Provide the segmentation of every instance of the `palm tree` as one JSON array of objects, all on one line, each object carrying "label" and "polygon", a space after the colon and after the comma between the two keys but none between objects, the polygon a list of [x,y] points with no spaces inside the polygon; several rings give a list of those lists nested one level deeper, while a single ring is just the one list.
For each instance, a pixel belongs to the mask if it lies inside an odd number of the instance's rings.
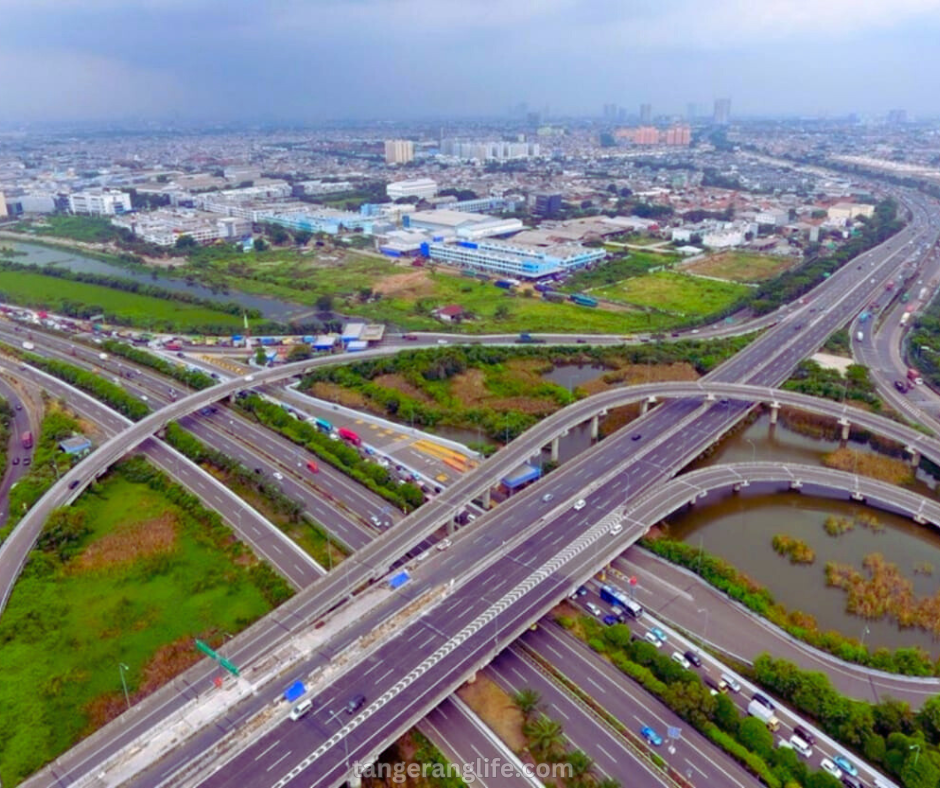
[{"label": "palm tree", "polygon": [[530,688],[525,688],[514,694],[513,699],[514,704],[528,721],[540,702],[541,698],[540,694],[536,691]]},{"label": "palm tree", "polygon": [[621,783],[615,779],[609,777],[605,777],[596,783],[596,788],[622,788]]},{"label": "palm tree", "polygon": [[526,723],[523,727],[523,732],[529,740],[531,748],[536,757],[547,760],[553,758],[564,745],[563,727],[560,722],[553,720],[543,713],[538,719]]},{"label": "palm tree", "polygon": [[573,788],[592,784],[593,780],[591,778],[594,765],[593,761],[587,754],[580,750],[573,750],[566,755],[567,764],[571,767],[571,777],[566,783]]}]

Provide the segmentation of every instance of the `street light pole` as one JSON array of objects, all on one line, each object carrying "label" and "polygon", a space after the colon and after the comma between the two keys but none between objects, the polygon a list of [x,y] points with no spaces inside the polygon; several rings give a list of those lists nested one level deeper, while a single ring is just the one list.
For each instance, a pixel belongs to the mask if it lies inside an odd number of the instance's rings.
[{"label": "street light pole", "polygon": [[128,690],[125,677],[125,671],[129,670],[128,666],[123,663],[119,663],[119,671],[121,679],[124,694],[128,710],[131,708]]},{"label": "street light pole", "polygon": [[753,441],[749,438],[745,438],[745,441],[751,446],[752,452],[752,465],[756,460],[756,447]]},{"label": "street light pole", "polygon": [[919,744],[914,744],[909,747],[910,750],[916,750],[914,761],[914,767],[916,767],[918,758],[919,758],[920,750],[921,749]]}]

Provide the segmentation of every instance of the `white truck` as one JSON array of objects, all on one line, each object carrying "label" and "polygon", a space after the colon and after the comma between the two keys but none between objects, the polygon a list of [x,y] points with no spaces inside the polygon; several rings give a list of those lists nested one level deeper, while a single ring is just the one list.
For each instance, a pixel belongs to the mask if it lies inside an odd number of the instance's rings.
[{"label": "white truck", "polygon": [[756,700],[751,700],[747,708],[748,715],[754,716],[763,721],[769,730],[775,732],[779,729],[780,723],[771,709]]}]

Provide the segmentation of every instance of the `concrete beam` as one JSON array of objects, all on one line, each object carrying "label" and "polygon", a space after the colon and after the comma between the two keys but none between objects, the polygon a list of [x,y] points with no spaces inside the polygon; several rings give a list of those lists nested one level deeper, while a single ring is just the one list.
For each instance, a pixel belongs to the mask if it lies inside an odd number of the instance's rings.
[{"label": "concrete beam", "polygon": [[778,421],[780,406],[779,402],[774,401],[769,404],[771,413],[770,414],[770,425],[776,425]]},{"label": "concrete beam", "polygon": [[551,462],[556,463],[559,461],[559,448],[560,440],[559,436],[552,439],[550,446],[550,456]]}]

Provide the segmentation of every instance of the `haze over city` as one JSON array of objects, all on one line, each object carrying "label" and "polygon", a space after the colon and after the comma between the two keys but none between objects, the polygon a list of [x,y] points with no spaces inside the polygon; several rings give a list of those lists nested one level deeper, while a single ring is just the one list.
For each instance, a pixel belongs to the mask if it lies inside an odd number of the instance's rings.
[{"label": "haze over city", "polygon": [[262,4],[249,0],[67,0],[1,0],[0,70],[9,77],[0,82],[0,121],[148,119],[306,121],[341,118],[413,118],[504,114],[520,101],[551,115],[593,114],[604,101],[630,106],[649,101],[657,115],[682,114],[690,101],[706,106],[717,96],[733,96],[736,114],[781,116],[883,113],[901,105],[913,116],[940,113],[940,100],[930,86],[930,75],[940,73],[940,2],[936,0],[838,0],[696,1],[467,0],[459,3],[428,0],[284,0]]}]

